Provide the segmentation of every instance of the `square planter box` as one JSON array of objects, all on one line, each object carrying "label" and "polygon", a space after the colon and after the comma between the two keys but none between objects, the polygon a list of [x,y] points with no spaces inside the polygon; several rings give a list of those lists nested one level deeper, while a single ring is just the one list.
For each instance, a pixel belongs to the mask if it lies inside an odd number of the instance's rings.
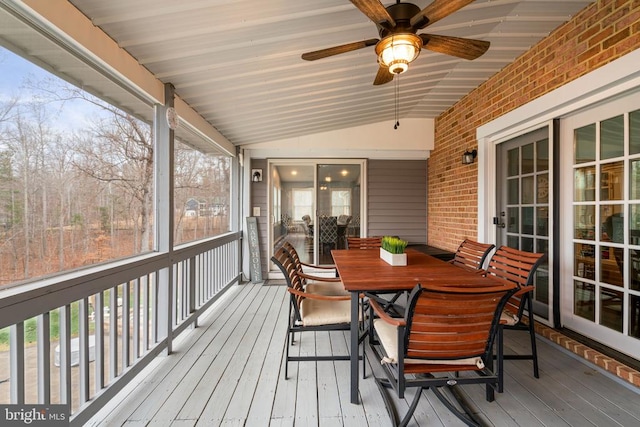
[{"label": "square planter box", "polygon": [[389,264],[393,266],[407,266],[407,253],[399,254],[393,254],[381,248],[380,249],[380,258]]}]

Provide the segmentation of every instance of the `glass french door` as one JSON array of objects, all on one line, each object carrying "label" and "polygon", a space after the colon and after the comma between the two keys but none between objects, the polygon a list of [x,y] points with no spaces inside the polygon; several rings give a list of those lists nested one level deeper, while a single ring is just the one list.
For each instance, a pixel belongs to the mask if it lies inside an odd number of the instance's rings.
[{"label": "glass french door", "polygon": [[549,272],[549,257],[551,230],[550,209],[550,170],[549,127],[540,129],[517,137],[498,145],[497,154],[498,175],[496,196],[498,216],[493,221],[497,228],[497,246],[504,245],[529,252],[546,253],[546,262],[538,268],[534,280],[535,286],[533,304],[536,317],[551,322],[551,305],[552,291]]},{"label": "glass french door", "polygon": [[587,110],[563,121],[563,138],[568,142],[562,157],[567,160],[563,163],[564,179],[572,183],[571,192],[563,199],[563,209],[571,213],[564,222],[567,232],[565,237],[568,269],[563,277],[566,288],[567,299],[563,307],[563,320],[566,326],[636,358],[640,350],[640,112],[636,93]]},{"label": "glass french door", "polygon": [[271,235],[270,239],[272,254],[286,241],[292,244],[300,255],[303,262],[323,265],[332,264],[331,250],[345,248],[347,236],[360,236],[362,195],[361,186],[364,162],[348,160],[325,162],[299,160],[270,160],[269,172]]}]

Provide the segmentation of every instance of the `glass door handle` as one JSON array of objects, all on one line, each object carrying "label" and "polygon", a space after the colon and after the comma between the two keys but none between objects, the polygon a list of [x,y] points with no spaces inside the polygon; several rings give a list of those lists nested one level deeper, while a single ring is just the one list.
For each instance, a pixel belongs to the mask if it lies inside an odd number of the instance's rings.
[{"label": "glass door handle", "polygon": [[500,228],[505,228],[506,226],[504,222],[501,222],[499,217],[493,217],[493,224]]}]

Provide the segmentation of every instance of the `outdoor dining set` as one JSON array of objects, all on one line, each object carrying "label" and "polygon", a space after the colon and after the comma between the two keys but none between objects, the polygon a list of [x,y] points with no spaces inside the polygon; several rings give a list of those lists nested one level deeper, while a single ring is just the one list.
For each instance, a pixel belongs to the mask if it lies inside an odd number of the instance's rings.
[{"label": "outdoor dining set", "polygon": [[[545,259],[544,254],[527,252],[504,246],[499,247],[466,239],[460,244],[453,259],[447,262],[414,249],[406,249],[406,265],[396,266],[386,262],[380,257],[382,237],[349,238],[346,249],[332,250],[333,266],[318,266],[303,262],[293,245],[286,241],[271,258],[284,275],[290,295],[289,318],[286,342],[285,378],[288,374],[289,362],[329,360],[348,360],[350,364],[350,403],[359,404],[360,362],[366,376],[366,357],[376,357],[385,375],[376,375],[376,381],[394,425],[408,425],[423,390],[432,390],[441,402],[468,426],[480,424],[451,390],[469,384],[483,384],[487,401],[495,400],[495,392],[502,393],[504,389],[504,360],[514,358],[532,360],[533,376],[539,378],[532,303],[535,271]],[[298,339],[304,339],[304,333],[311,331],[349,331],[350,351],[344,354],[290,354],[289,348]],[[504,354],[504,329],[524,330],[530,335],[530,350],[528,354]],[[416,388],[415,396],[404,416],[399,416],[388,390],[393,390],[398,398],[403,398],[407,388]]]}]

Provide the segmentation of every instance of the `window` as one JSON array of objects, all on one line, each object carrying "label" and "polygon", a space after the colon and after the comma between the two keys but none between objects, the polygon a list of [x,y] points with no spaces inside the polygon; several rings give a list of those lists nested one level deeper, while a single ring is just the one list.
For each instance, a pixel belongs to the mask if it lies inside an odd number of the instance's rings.
[{"label": "window", "polygon": [[153,235],[153,143],[150,125],[127,113],[50,74],[0,47],[0,73],[3,77],[0,87],[0,284],[7,284],[137,254],[151,250]]},{"label": "window", "polygon": [[300,219],[304,216],[307,215],[312,218],[314,217],[313,208],[313,190],[309,188],[305,189],[295,188],[292,189],[293,203],[293,217],[296,219]]},{"label": "window", "polygon": [[208,154],[176,141],[174,153],[175,171],[174,177],[175,211],[174,224],[175,228],[174,243],[177,244],[218,235],[230,231],[230,179],[231,159],[227,156],[220,155],[216,153]]},{"label": "window", "polygon": [[334,216],[346,215],[350,215],[351,209],[351,189],[331,189],[331,215]]}]

